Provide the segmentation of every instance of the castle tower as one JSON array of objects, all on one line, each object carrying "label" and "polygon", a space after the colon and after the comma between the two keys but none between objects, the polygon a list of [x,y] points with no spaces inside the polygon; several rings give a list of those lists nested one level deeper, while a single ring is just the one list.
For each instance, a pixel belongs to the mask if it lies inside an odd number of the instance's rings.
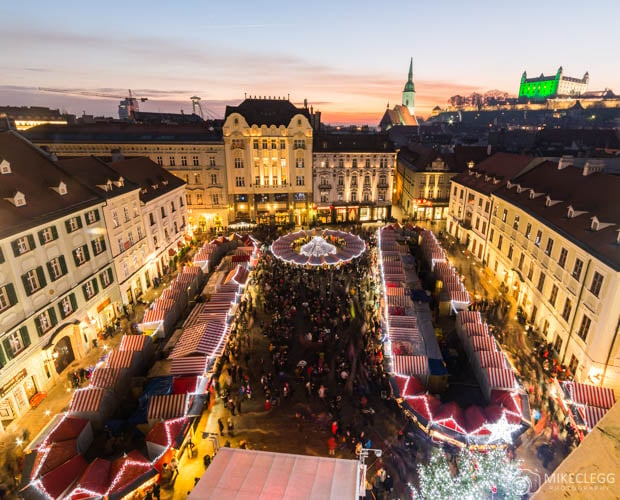
[{"label": "castle tower", "polygon": [[411,115],[411,116],[415,116],[415,89],[413,81],[412,58],[411,58],[407,82],[402,93],[402,105],[407,107]]}]

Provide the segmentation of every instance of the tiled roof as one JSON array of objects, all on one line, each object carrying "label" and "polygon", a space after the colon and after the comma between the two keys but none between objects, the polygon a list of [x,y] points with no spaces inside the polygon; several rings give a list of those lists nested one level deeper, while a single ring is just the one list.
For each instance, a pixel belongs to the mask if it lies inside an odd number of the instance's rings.
[{"label": "tiled roof", "polygon": [[140,157],[108,163],[109,167],[117,172],[125,178],[138,185],[141,189],[140,199],[144,203],[184,185],[185,181],[177,177],[167,170],[151,160],[145,157]]},{"label": "tiled roof", "polygon": [[[66,171],[94,190],[100,193],[103,198],[111,198],[138,189],[138,185],[132,182],[122,175],[124,180],[122,185],[115,184],[121,176],[118,172],[108,167],[106,163],[94,157],[79,157],[77,158],[65,159],[58,162]],[[108,191],[98,186],[105,185],[111,180],[110,190]]]},{"label": "tiled roof", "polygon": [[395,150],[392,142],[387,134],[341,133],[336,133],[332,134],[317,134],[314,136],[313,147],[313,152],[394,152]]},{"label": "tiled roof", "polygon": [[192,125],[134,124],[122,122],[112,122],[80,125],[43,125],[32,128],[24,132],[25,136],[36,143],[153,143],[201,143],[222,142],[222,132],[212,128],[209,123]]},{"label": "tiled roof", "polygon": [[[0,238],[2,238],[65,216],[74,212],[103,201],[103,198],[60,167],[38,148],[15,132],[2,132],[0,136],[0,162],[4,159],[10,163],[11,174],[0,174]],[[25,195],[26,205],[18,207],[4,198],[13,198],[18,190]],[[63,196],[51,188],[60,186],[60,182],[64,182],[68,192]]]},{"label": "tiled roof", "polygon": [[[484,194],[489,194],[499,189],[508,180],[513,179],[526,169],[534,159],[532,156],[507,153],[496,153],[478,164],[472,169],[455,176],[452,181]],[[499,182],[494,182],[494,179],[499,180]]]},{"label": "tiled roof", "polygon": [[[515,181],[523,190],[519,194],[515,185],[509,190],[505,184],[494,193],[499,197],[513,203],[565,236],[618,271],[620,267],[620,249],[617,242],[617,232],[620,227],[620,205],[617,200],[620,189],[620,177],[601,173],[594,173],[584,176],[583,170],[571,166],[558,170],[556,162],[546,161],[518,177]],[[591,230],[592,219],[595,215],[601,224],[601,230]],[[587,212],[572,218],[567,217],[569,205],[577,212]],[[543,194],[530,199],[530,189]],[[546,207],[547,194],[555,203]]]},{"label": "tiled roof", "polygon": [[226,106],[225,116],[226,118],[233,113],[238,113],[242,115],[250,126],[255,125],[265,125],[288,126],[292,118],[296,115],[301,114],[310,120],[309,110],[305,108],[298,108],[287,99],[256,99],[250,98],[245,100],[237,106]]}]

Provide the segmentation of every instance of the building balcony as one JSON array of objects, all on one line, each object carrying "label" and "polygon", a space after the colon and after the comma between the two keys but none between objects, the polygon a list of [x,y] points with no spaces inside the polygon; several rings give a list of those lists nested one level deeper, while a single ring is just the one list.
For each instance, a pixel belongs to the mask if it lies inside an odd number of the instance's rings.
[{"label": "building balcony", "polygon": [[320,183],[319,185],[318,183],[318,188],[322,190],[330,190],[332,189],[332,185],[328,183]]},{"label": "building balcony", "polygon": [[378,188],[388,188],[389,184],[386,182],[379,182],[377,185]]}]

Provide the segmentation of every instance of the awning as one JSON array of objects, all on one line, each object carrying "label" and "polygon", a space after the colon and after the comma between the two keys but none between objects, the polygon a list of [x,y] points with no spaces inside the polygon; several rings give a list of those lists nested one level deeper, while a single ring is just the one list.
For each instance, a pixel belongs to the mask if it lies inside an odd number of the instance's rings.
[{"label": "awning", "polygon": [[167,395],[155,395],[150,398],[149,403],[147,416],[148,420],[165,420],[185,416],[187,395],[185,394],[169,394]]},{"label": "awning", "polygon": [[145,311],[144,316],[142,322],[145,323],[153,323],[160,322],[164,321],[165,317],[166,311],[160,310],[149,309]]},{"label": "awning", "polygon": [[504,369],[508,369],[510,368],[503,353],[504,352],[482,351],[478,351],[477,354],[479,358],[481,368],[482,367],[492,367]]},{"label": "awning", "polygon": [[102,366],[96,369],[92,374],[90,380],[90,385],[94,387],[101,388],[108,388],[112,389],[115,387],[119,380],[122,368],[111,368]]},{"label": "awning", "polygon": [[189,356],[184,358],[172,359],[171,363],[170,372],[171,375],[191,375],[189,374],[201,375],[205,373],[208,365],[208,357],[204,356]]},{"label": "awning", "polygon": [[517,386],[515,376],[512,370],[497,368],[487,367],[485,370],[489,383],[489,387],[496,389],[515,389]]},{"label": "awning", "polygon": [[607,413],[608,409],[604,408],[600,408],[595,406],[589,406],[587,405],[582,407],[578,407],[579,412],[587,427],[589,431],[593,429],[601,418]]},{"label": "awning", "polygon": [[608,388],[575,382],[566,382],[562,384],[568,389],[570,399],[578,403],[590,405],[608,409],[613,406],[615,402],[615,398],[613,390]]},{"label": "awning", "polygon": [[413,375],[428,374],[428,359],[424,356],[395,356],[391,359],[393,360],[393,369],[395,373],[406,375]]},{"label": "awning", "polygon": [[472,336],[470,339],[474,351],[497,351],[496,343],[493,337],[489,336]]},{"label": "awning", "polygon": [[112,351],[105,361],[105,366],[111,368],[132,368],[133,361],[136,354],[136,351]]},{"label": "awning", "polygon": [[68,411],[71,413],[86,412],[94,412],[98,411],[103,400],[105,389],[97,388],[88,388],[84,389],[79,389],[75,391],[72,397]]},{"label": "awning", "polygon": [[146,343],[149,338],[142,335],[124,335],[121,340],[119,350],[128,351],[142,351]]},{"label": "awning", "polygon": [[467,323],[463,326],[465,331],[468,336],[485,336],[485,337],[489,335],[487,323]]}]

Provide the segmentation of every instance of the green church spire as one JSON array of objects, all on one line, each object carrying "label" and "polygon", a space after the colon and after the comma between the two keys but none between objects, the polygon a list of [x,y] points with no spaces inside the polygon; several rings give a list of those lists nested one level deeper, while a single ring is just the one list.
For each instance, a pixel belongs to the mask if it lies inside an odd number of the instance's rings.
[{"label": "green church spire", "polygon": [[415,92],[415,89],[413,81],[413,72],[412,63],[412,59],[411,57],[410,64],[408,75],[408,79],[404,89],[403,92]]}]

